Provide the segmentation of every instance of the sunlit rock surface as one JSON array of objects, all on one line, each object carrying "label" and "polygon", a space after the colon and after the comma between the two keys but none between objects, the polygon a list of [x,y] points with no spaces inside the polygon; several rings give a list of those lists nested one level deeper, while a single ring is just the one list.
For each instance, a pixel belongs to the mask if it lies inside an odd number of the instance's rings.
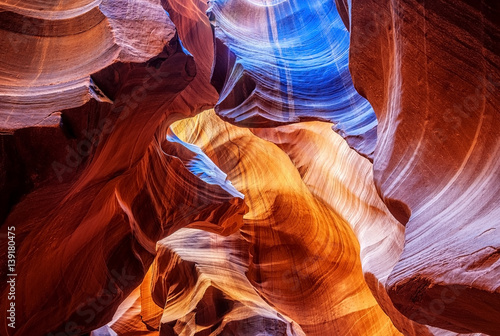
[{"label": "sunlit rock surface", "polygon": [[349,1],[351,41],[350,67],[355,85],[370,101],[379,120],[377,145],[374,158],[374,177],[381,196],[392,212],[406,227],[403,253],[388,279],[387,288],[396,307],[413,320],[458,332],[482,332],[492,335],[500,335],[500,130],[500,102],[499,9],[497,1],[406,1]]},{"label": "sunlit rock surface", "polygon": [[240,126],[253,127],[268,127],[286,123],[311,120],[331,121],[335,124],[334,129],[347,139],[348,143],[369,158],[375,148],[377,120],[369,103],[355,91],[348,69],[348,57],[349,35],[336,9],[334,1],[326,0],[298,1],[234,0],[218,0],[210,2],[209,16],[214,27],[216,60],[211,81],[221,94],[215,110],[222,118]]},{"label": "sunlit rock surface", "polygon": [[406,335],[432,335],[425,326],[413,322],[404,317],[394,308],[384,288],[388,275],[399,258],[404,242],[404,228],[389,212],[378,196],[373,181],[371,164],[349,148],[340,137],[332,132],[328,123],[311,122],[279,127],[273,130],[267,129],[253,129],[255,134],[276,144],[286,152],[300,173],[303,180],[314,195],[326,202],[349,223],[357,237],[361,248],[360,253],[365,279],[372,292],[383,309],[391,318],[395,326]]},{"label": "sunlit rock surface", "polygon": [[[349,225],[326,201],[312,193],[292,161],[279,147],[254,135],[250,130],[236,127],[222,121],[212,112],[206,112],[188,121],[176,123],[174,132],[186,141],[200,146],[211,159],[226,172],[236,188],[243,193],[250,210],[244,217],[244,224],[238,234],[222,237],[196,230],[183,229],[159,242],[157,246],[158,253],[152,269],[152,278],[141,285],[141,299],[136,301],[110,326],[119,333],[125,325],[137,323],[138,305],[144,304],[150,294],[142,292],[143,286],[147,286],[155,303],[164,310],[158,310],[155,321],[154,328],[159,328],[160,334],[172,332],[191,335],[193,330],[234,335],[254,335],[266,331],[272,335],[310,335],[341,334],[364,335],[396,335],[400,334],[379,306],[363,279],[359,257],[359,246]],[[384,212],[384,207],[373,188],[366,199],[349,200],[366,206],[365,211],[390,219]],[[335,136],[338,142],[344,141],[331,130],[331,124],[315,123],[317,127]],[[344,150],[351,152],[369,168],[370,163],[353,152],[343,142]],[[402,234],[400,224],[393,220],[394,235]],[[344,188],[340,181],[334,181],[333,188]],[[381,206],[380,210],[370,209],[370,202]],[[141,309],[143,316],[150,316],[147,306]],[[372,183],[369,170],[365,169],[368,183]],[[275,164],[268,165],[269,160],[274,160]],[[338,194],[349,192],[341,189]]]},{"label": "sunlit rock surface", "polygon": [[[2,335],[45,335],[49,333],[84,334],[109,322],[116,308],[142,280],[156,254],[155,247],[157,241],[182,227],[194,227],[225,235],[237,231],[246,210],[242,194],[235,190],[216,166],[192,146],[186,146],[156,131],[179,117],[170,108],[198,73],[193,58],[183,47],[165,10],[158,1],[109,2],[79,3],[69,7],[27,3],[19,5],[4,3],[2,34],[7,47],[2,58],[2,132],[1,136],[2,233],[6,236],[7,228],[13,226],[16,234],[16,329],[10,329],[5,318],[1,322]],[[33,55],[16,58],[14,33],[27,38],[25,46]],[[36,25],[42,32],[14,31],[20,22],[26,23],[38,16],[45,18]],[[7,311],[7,272],[6,266],[1,272],[2,311]],[[7,265],[7,240],[2,238],[0,254],[3,266]],[[65,91],[66,86],[78,83],[78,96]],[[213,174],[209,177],[197,175],[199,167]],[[94,26],[85,15],[101,19]],[[113,55],[103,60],[100,53]]]},{"label": "sunlit rock surface", "polygon": [[5,313],[9,304],[7,228],[15,227],[16,329],[2,316],[0,335],[91,335],[96,336],[131,335],[409,335],[413,336],[500,335],[499,207],[499,10],[494,0],[418,2],[413,0],[378,1],[200,0],[65,1],[61,2],[0,0],[0,309]]}]

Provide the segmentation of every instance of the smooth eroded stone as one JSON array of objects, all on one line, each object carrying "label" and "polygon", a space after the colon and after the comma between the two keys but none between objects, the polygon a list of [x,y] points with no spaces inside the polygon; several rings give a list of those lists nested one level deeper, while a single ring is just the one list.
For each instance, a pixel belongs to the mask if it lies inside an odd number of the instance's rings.
[{"label": "smooth eroded stone", "polygon": [[[206,297],[206,290],[200,291],[197,286],[207,281],[224,293],[224,300],[235,303],[230,313],[214,313],[218,318],[225,317],[220,327],[234,319],[233,315],[241,304],[255,312],[255,304],[264,312],[257,313],[263,329],[269,328],[267,317],[274,316],[271,325],[279,329],[280,321],[285,322],[288,336],[301,330],[307,335],[320,335],[350,332],[361,335],[398,335],[399,333],[377,303],[363,279],[359,257],[359,246],[351,228],[343,218],[323,200],[311,192],[295,165],[279,147],[254,135],[250,130],[236,127],[222,121],[210,110],[194,118],[179,122],[171,128],[184,141],[198,145],[227,175],[237,189],[244,194],[250,211],[244,216],[244,223],[240,230],[241,236],[203,238],[206,233],[176,235],[163,239],[159,248],[169,250],[184,262],[191,262],[199,273],[191,282],[175,277],[180,272],[165,272],[167,267],[156,264],[159,283],[152,289],[154,301],[161,307],[167,298],[163,289],[169,288],[167,307],[162,316],[162,323],[172,322],[174,331],[198,315],[199,310],[193,310],[200,297]],[[256,314],[237,314],[237,330],[243,330],[253,323],[248,317]],[[188,295],[197,296],[195,300],[186,299]],[[257,292],[259,298],[247,295]],[[326,125],[325,130],[330,131],[331,125]],[[260,297],[268,304],[263,305]]]},{"label": "smooth eroded stone", "polygon": [[215,62],[211,81],[221,95],[215,109],[217,114],[225,120],[239,126],[252,127],[272,127],[277,125],[312,120],[330,121],[335,124],[333,128],[347,140],[349,144],[365,156],[371,157],[375,146],[377,120],[370,105],[354,88],[348,67],[349,34],[337,11],[334,1],[325,0],[299,1],[218,0],[211,1],[208,14],[214,27],[215,37]]},{"label": "smooth eroded stone", "polygon": [[386,284],[394,305],[405,315],[418,322],[462,333],[480,332],[490,335],[499,335],[500,303],[500,116],[498,108],[500,104],[500,53],[498,41],[500,36],[500,12],[497,1],[417,1],[409,0],[387,1],[354,1],[349,1],[351,41],[350,67],[355,85],[370,101],[379,120],[377,145],[374,157],[374,178],[381,196],[395,217],[406,226],[404,249]]},{"label": "smooth eroded stone", "polygon": [[[4,14],[1,29],[11,29],[1,37],[8,38],[12,34],[23,34],[32,44],[26,49],[29,57],[23,58],[11,46],[1,51],[0,75],[0,100],[10,108],[1,108],[0,156],[2,197],[1,234],[6,236],[7,228],[15,226],[16,260],[16,329],[7,327],[8,320],[3,319],[0,328],[14,335],[85,334],[108,323],[119,305],[142,281],[156,254],[156,242],[183,227],[191,227],[227,235],[237,231],[247,210],[243,197],[226,179],[224,174],[194,146],[166,136],[162,131],[178,117],[178,112],[168,109],[197,75],[196,63],[179,41],[173,24],[158,0],[145,1],[108,1],[56,6],[43,2],[1,5],[17,15]],[[49,27],[37,33],[29,29],[19,32],[19,14],[37,18],[37,27]],[[0,290],[3,298],[8,292],[6,268],[2,268]],[[2,264],[7,264],[7,239],[0,242]],[[66,95],[65,87],[77,87],[78,95]],[[1,300],[1,309],[6,311],[10,301]],[[111,49],[113,57],[102,59],[101,55],[109,55]],[[13,103],[8,100],[13,97],[23,98]],[[195,111],[185,110],[186,116]]]}]

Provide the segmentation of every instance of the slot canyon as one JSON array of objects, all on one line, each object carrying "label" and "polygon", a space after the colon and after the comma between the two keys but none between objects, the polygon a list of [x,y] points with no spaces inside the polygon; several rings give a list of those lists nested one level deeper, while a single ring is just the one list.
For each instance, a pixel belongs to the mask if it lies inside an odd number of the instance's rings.
[{"label": "slot canyon", "polygon": [[0,0],[0,336],[500,336],[500,1],[491,0]]}]

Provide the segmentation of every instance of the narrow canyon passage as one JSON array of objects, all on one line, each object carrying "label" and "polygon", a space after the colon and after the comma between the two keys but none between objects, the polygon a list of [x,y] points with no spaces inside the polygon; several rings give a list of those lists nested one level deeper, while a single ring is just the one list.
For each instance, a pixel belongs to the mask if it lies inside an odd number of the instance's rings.
[{"label": "narrow canyon passage", "polygon": [[27,1],[0,0],[0,289],[0,336],[166,336],[340,336],[459,336],[500,336],[500,6],[496,0],[381,0],[131,0]]}]

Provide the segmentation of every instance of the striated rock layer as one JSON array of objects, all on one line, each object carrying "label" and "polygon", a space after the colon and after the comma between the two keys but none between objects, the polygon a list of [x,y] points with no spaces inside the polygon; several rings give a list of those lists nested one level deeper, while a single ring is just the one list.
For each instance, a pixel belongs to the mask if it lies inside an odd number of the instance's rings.
[{"label": "striated rock layer", "polygon": [[377,146],[374,157],[374,178],[382,198],[396,218],[406,226],[404,249],[387,282],[387,288],[394,304],[404,314],[415,321],[459,332],[483,332],[490,335],[500,335],[500,234],[500,115],[498,109],[500,105],[500,57],[498,41],[500,37],[500,13],[497,1],[360,1],[349,1],[344,17],[350,17],[349,25],[351,33],[350,66],[356,88],[371,102],[379,121]]},{"label": "striated rock layer", "polygon": [[377,120],[368,102],[355,91],[348,68],[349,35],[337,11],[334,1],[326,0],[298,1],[280,1],[216,0],[210,2],[209,16],[214,27],[215,39],[215,62],[211,81],[221,95],[215,109],[218,115],[236,125],[248,127],[269,127],[287,123],[311,120],[331,121],[335,124],[334,129],[362,154],[370,158],[374,152]]},{"label": "striated rock layer", "polygon": [[[219,0],[107,0],[66,2],[0,0],[0,311],[7,311],[10,273],[16,273],[16,329],[2,317],[0,335],[18,335],[246,335],[500,335],[499,230],[500,189],[499,42],[499,6],[493,1],[448,0],[430,2],[410,0],[373,1]],[[15,231],[16,267],[9,265],[7,231]],[[215,106],[215,110],[173,124]]]},{"label": "striated rock layer", "polygon": [[[119,334],[142,319],[146,325],[159,330],[160,334],[192,335],[196,332],[208,335],[256,335],[259,331],[275,335],[332,335],[339,334],[362,335],[400,335],[379,306],[364,281],[359,258],[359,245],[345,219],[320,197],[314,194],[286,153],[272,143],[260,139],[249,130],[235,127],[218,119],[213,112],[206,112],[190,120],[177,123],[173,131],[185,140],[199,145],[216,164],[228,173],[228,177],[244,195],[250,209],[239,232],[226,238],[196,230],[182,229],[157,244],[157,256],[151,270],[151,279],[147,278],[141,286],[140,298],[123,307],[126,312],[116,316],[110,327]],[[380,217],[390,218],[379,199],[367,197],[360,200],[353,194],[349,202],[355,202],[366,207],[364,212],[377,212]],[[331,131],[331,123],[314,123],[315,127],[335,136],[341,142],[341,138]],[[339,180],[332,184],[339,189],[338,194],[348,196],[349,192]],[[344,149],[367,163],[364,168],[370,168],[369,162],[350,150],[346,144]],[[400,224],[393,220],[395,235],[402,234]],[[150,299],[164,309],[150,311]],[[371,210],[370,204],[377,201],[382,210]],[[374,189],[369,193],[372,197],[377,195]]]},{"label": "striated rock layer", "polygon": [[425,326],[411,322],[394,308],[384,288],[387,278],[398,259],[402,250],[404,241],[404,227],[391,215],[379,197],[373,183],[372,165],[348,147],[346,143],[336,134],[332,132],[329,123],[309,122],[279,127],[275,129],[253,129],[255,134],[276,144],[288,155],[298,170],[304,182],[314,195],[331,206],[352,228],[360,244],[360,254],[365,280],[379,304],[400,331],[407,335],[429,335],[433,334]]},{"label": "striated rock layer", "polygon": [[[16,264],[14,271],[7,269],[7,240],[1,240],[1,311],[7,311],[7,273],[16,273],[16,328],[9,328],[7,318],[0,322],[1,335],[84,334],[108,322],[118,306],[141,281],[155,258],[155,242],[182,227],[192,227],[224,234],[235,232],[242,223],[242,216],[246,210],[242,194],[236,191],[209,159],[192,146],[185,147],[173,138],[165,138],[162,129],[177,118],[183,90],[190,84],[192,89],[198,73],[193,58],[182,46],[171,21],[158,0],[125,2],[109,1],[56,6],[29,2],[18,5],[3,2],[2,37],[8,48],[2,49],[0,97],[2,125],[1,141],[2,235],[15,226]],[[16,37],[20,35],[31,55],[20,57]],[[199,176],[200,169],[212,172],[211,176]],[[28,28],[34,19],[36,28]],[[18,31],[20,22],[27,26]],[[193,112],[184,109],[185,116]]]}]

